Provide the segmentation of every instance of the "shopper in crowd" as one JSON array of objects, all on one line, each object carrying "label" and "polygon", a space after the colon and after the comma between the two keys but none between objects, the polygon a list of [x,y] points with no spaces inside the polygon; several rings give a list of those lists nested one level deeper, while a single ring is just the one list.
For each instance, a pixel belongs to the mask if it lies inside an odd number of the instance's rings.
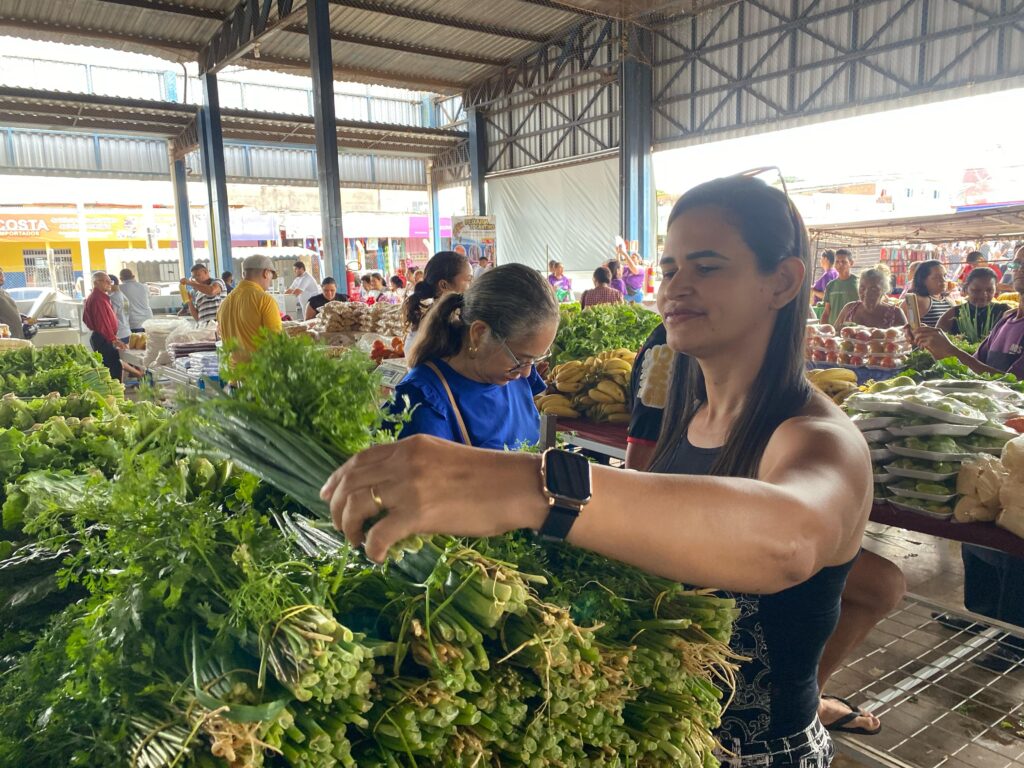
[{"label": "shopper in crowd", "polygon": [[412,346],[422,321],[434,302],[449,292],[464,293],[472,282],[472,270],[468,259],[463,255],[453,251],[442,251],[435,254],[427,263],[422,280],[414,285],[413,289],[407,296],[403,304],[403,320],[408,329],[404,345],[407,350]]},{"label": "shopper in crowd", "polygon": [[119,351],[126,348],[126,344],[118,338],[118,322],[109,296],[114,286],[107,272],[97,271],[92,274],[93,290],[83,303],[82,323],[91,331],[90,343],[93,350],[100,353],[104,363],[113,379],[121,381],[123,372]]},{"label": "shopper in crowd", "polygon": [[812,298],[815,304],[819,303],[824,300],[824,293],[829,283],[836,279],[839,275],[835,268],[836,253],[830,249],[826,249],[821,254],[819,258],[822,274],[814,284],[812,288]]},{"label": "shopper in crowd", "polygon": [[980,343],[987,337],[1005,312],[1010,309],[1010,305],[993,301],[996,295],[998,278],[995,272],[987,267],[974,267],[968,275],[964,285],[966,301],[962,304],[947,311],[939,320],[936,327],[951,334],[964,336],[970,343]]},{"label": "shopper in crowd", "polygon": [[1001,279],[1002,275],[998,267],[990,263],[985,254],[980,251],[976,250],[968,253],[962,266],[957,276],[956,282],[960,285],[966,288],[967,280],[974,269],[981,268],[988,268],[995,274],[997,282]]},{"label": "shopper in crowd", "polygon": [[118,323],[117,336],[119,340],[126,344],[128,343],[131,331],[128,313],[128,301],[125,296],[120,290],[119,281],[117,277],[111,274],[109,275],[111,282],[111,290],[109,294],[110,301]]},{"label": "shopper in crowd", "polygon": [[192,299],[187,306],[193,318],[200,322],[211,322],[216,320],[221,303],[226,297],[226,286],[220,278],[215,279],[211,277],[208,265],[204,263],[195,263],[191,270],[191,279],[182,278],[181,283],[192,289]]},{"label": "shopper in crowd", "polygon": [[480,256],[477,264],[473,269],[473,274],[474,280],[478,278],[493,266],[488,255],[485,254]]},{"label": "shopper in crowd", "polygon": [[834,265],[837,277],[829,282],[824,291],[824,307],[821,317],[821,323],[833,323],[844,307],[859,298],[859,285],[857,276],[852,273],[854,258],[851,252],[846,249],[840,249],[836,251]]},{"label": "shopper in crowd", "polygon": [[305,264],[301,261],[296,261],[293,265],[294,279],[289,288],[285,291],[285,295],[293,295],[298,298],[299,316],[304,318],[309,299],[321,292],[313,276],[307,272]]},{"label": "shopper in crowd", "polygon": [[375,299],[375,296],[372,291],[372,282],[369,274],[365,274],[360,277],[359,297],[359,301],[372,304]]},{"label": "shopper in crowd", "polygon": [[558,327],[559,315],[556,301],[541,275],[525,265],[509,264],[488,271],[463,293],[451,292],[438,300],[427,316],[414,344],[407,352],[410,371],[396,389],[396,412],[405,409],[405,399],[412,409],[410,420],[401,427],[401,437],[424,433],[468,445],[500,449],[539,442],[539,415],[532,397],[544,391],[545,385],[534,365],[546,359]]},{"label": "shopper in crowd", "polygon": [[224,282],[225,286],[226,293],[229,294],[234,289],[235,285],[233,275],[233,273],[229,271],[223,271],[220,279]]},{"label": "shopper in crowd", "polygon": [[[912,333],[915,343],[930,352],[936,360],[954,357],[978,374],[997,374],[1009,373],[1024,379],[1024,247],[1020,247],[1004,270],[1013,274],[1014,286],[1020,298],[1018,309],[1005,312],[974,355],[970,355],[954,345],[941,329],[923,326]],[[964,566],[964,599],[967,610],[1024,628],[1024,559],[990,549],[963,544],[962,555]],[[1001,673],[1024,661],[1024,641],[1006,635],[994,650],[973,662],[990,670]],[[955,629],[968,629],[979,632],[985,627],[940,615],[939,620]]]},{"label": "shopper in crowd", "polygon": [[229,348],[234,347],[233,354],[236,361],[246,359],[250,353],[256,349],[261,333],[279,333],[282,328],[281,314],[276,300],[266,292],[277,277],[272,260],[264,255],[251,255],[243,261],[243,279],[221,305],[217,317],[220,335]]},{"label": "shopper in crowd", "polygon": [[387,290],[387,285],[383,276],[380,272],[374,272],[370,274],[371,286],[371,290],[376,291],[379,296],[381,294]]},{"label": "shopper in crowd", "polygon": [[403,302],[406,294],[405,281],[402,277],[396,274],[391,276],[389,280],[390,294],[393,299],[393,303],[397,303],[399,304]]},{"label": "shopper in crowd", "polygon": [[621,263],[616,259],[612,259],[605,265],[609,272],[611,278],[609,284],[610,287],[620,292],[625,298],[626,290],[625,283],[621,276]]},{"label": "shopper in crowd", "polygon": [[412,276],[411,282],[413,287],[415,286],[424,280],[425,273],[423,269],[416,269]]},{"label": "shopper in crowd", "polygon": [[548,277],[548,281],[557,298],[560,303],[572,302],[574,299],[571,279],[566,276],[564,272],[564,266],[561,262],[555,261]]},{"label": "shopper in crowd", "polygon": [[849,303],[843,308],[834,324],[837,328],[847,325],[861,325],[873,328],[887,328],[904,326],[907,322],[903,312],[899,307],[884,301],[889,292],[889,278],[888,273],[876,267],[863,271],[859,277],[859,300]]},{"label": "shopper in crowd", "polygon": [[339,297],[337,293],[337,287],[336,280],[332,277],[325,277],[321,283],[321,292],[315,296],[311,297],[307,305],[306,313],[304,317],[305,320],[311,320],[316,318],[322,308],[328,303],[332,301],[347,301],[347,297],[343,296]]},{"label": "shopper in crowd", "polygon": [[594,288],[586,290],[581,295],[580,304],[583,309],[601,304],[612,304],[623,303],[623,294],[610,286],[611,272],[605,267],[600,267],[593,272]]},{"label": "shopper in crowd", "polygon": [[4,288],[6,278],[4,271],[0,268],[0,322],[8,326],[11,337],[18,339],[24,339],[24,334],[23,327],[24,319],[15,301],[8,292]]},{"label": "shopper in crowd", "polygon": [[[673,381],[650,473],[578,464],[568,456],[542,458],[528,453],[484,452],[421,435],[367,450],[340,467],[322,488],[335,522],[354,546],[364,545],[370,558],[382,561],[391,545],[410,534],[435,532],[484,537],[522,528],[536,529],[680,583],[714,586],[737,598],[740,611],[732,641],[740,661],[736,690],[717,735],[738,765],[827,766],[835,750],[818,718],[819,694],[815,678],[819,657],[838,620],[842,588],[857,556],[872,503],[872,477],[867,445],[854,424],[823,395],[811,390],[804,375],[804,330],[810,290],[810,247],[801,218],[783,193],[757,179],[738,175],[698,185],[679,199],[669,217],[658,302],[673,360]],[[552,484],[567,501],[559,501],[544,489]]]},{"label": "shopper in crowd", "polygon": [[[899,605],[906,591],[906,579],[896,564],[867,550],[862,550],[851,570],[842,593],[839,620],[823,649],[817,675],[819,691],[825,692],[830,678],[877,624]],[[647,471],[662,429],[663,401],[657,392],[649,393],[639,385],[645,367],[655,364],[649,358],[667,345],[666,331],[663,323],[649,337],[638,355],[631,377],[631,418],[628,429],[626,468]],[[818,717],[827,730],[874,736],[882,726],[876,716],[853,706],[842,699],[823,693],[819,698]]]},{"label": "shopper in crowd", "polygon": [[128,301],[128,324],[132,333],[140,333],[144,331],[143,325],[145,321],[153,317],[150,301],[150,294],[148,285],[138,282],[132,270],[125,268],[120,271],[120,291]]},{"label": "shopper in crowd", "polygon": [[[946,290],[945,270],[939,260],[928,260],[921,263],[915,272],[909,292],[904,303],[916,301],[920,322],[925,326],[935,327],[946,312],[951,309],[952,303]],[[909,319],[914,316],[910,309],[905,309],[905,313]]]},{"label": "shopper in crowd", "polygon": [[627,302],[634,303],[642,303],[644,295],[645,274],[646,270],[641,257],[636,253],[631,253],[620,246],[616,254],[622,264],[624,284],[626,289],[624,297]]}]

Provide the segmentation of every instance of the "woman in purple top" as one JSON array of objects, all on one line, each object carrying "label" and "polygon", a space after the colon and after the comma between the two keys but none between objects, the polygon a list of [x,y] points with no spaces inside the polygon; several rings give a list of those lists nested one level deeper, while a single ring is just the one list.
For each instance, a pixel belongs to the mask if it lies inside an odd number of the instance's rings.
[{"label": "woman in purple top", "polygon": [[618,290],[624,297],[626,294],[626,286],[621,277],[621,264],[616,258],[607,263],[607,267],[611,275],[611,279],[609,284],[612,289]]},{"label": "woman in purple top", "polygon": [[813,302],[816,304],[822,301],[824,297],[824,292],[829,283],[838,278],[838,273],[834,267],[836,256],[833,250],[829,249],[822,252],[820,256],[820,263],[823,273],[819,279],[814,284],[812,290]]},{"label": "woman in purple top", "polygon": [[559,261],[553,261],[548,264],[551,268],[551,273],[548,277],[549,283],[555,291],[557,299],[561,303],[571,302],[573,299],[571,280],[564,275],[564,267]]},{"label": "woman in purple top", "polygon": [[619,259],[623,262],[623,272],[625,288],[624,295],[626,302],[633,303],[642,303],[645,277],[645,272],[642,260],[638,253],[629,253],[621,248],[618,252]]}]

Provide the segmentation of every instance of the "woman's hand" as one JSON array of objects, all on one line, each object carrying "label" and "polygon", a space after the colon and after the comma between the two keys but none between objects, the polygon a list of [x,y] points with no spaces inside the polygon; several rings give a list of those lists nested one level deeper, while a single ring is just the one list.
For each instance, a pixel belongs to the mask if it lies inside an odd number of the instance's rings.
[{"label": "woman's hand", "polygon": [[915,330],[911,330],[912,341],[915,345],[927,350],[937,360],[956,355],[957,349],[943,331],[938,328],[926,326],[921,326]]},{"label": "woman's hand", "polygon": [[334,524],[353,546],[364,545],[368,557],[382,563],[392,545],[411,535],[441,533],[459,536],[482,537],[496,535],[518,528],[541,526],[547,506],[541,487],[540,459],[538,455],[507,453],[472,448],[427,435],[415,435],[392,444],[373,447],[352,458],[333,473],[321,490],[321,498],[329,503]]}]

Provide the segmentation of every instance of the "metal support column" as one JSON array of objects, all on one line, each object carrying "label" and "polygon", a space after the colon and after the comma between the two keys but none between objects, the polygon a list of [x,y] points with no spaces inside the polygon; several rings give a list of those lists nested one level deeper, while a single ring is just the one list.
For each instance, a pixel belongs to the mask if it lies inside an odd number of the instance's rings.
[{"label": "metal support column", "polygon": [[439,189],[437,183],[435,166],[431,163],[428,167],[428,187],[430,204],[431,224],[431,237],[432,251],[436,253],[442,250],[441,245],[439,198]]},{"label": "metal support column", "polygon": [[183,276],[189,277],[194,260],[194,254],[189,201],[187,187],[187,172],[184,159],[172,159],[171,173],[175,204],[175,211],[177,223],[179,249],[183,271]]},{"label": "metal support column", "polygon": [[653,140],[652,107],[653,92],[651,60],[652,56],[652,36],[648,30],[633,26],[629,31],[627,51],[620,68],[620,89],[621,95],[620,128],[621,143],[620,158],[622,236],[628,241],[638,240],[640,255],[647,260],[656,258],[653,219],[654,198],[651,160]]},{"label": "metal support column", "polygon": [[471,192],[474,215],[486,215],[485,178],[488,159],[485,122],[483,112],[478,108],[467,109],[471,179]]},{"label": "metal support column", "polygon": [[327,274],[334,277],[338,283],[339,296],[348,294],[340,189],[340,179],[334,94],[333,63],[328,0],[307,0],[306,7],[313,92],[317,169],[323,239],[322,244]]},{"label": "metal support column", "polygon": [[216,75],[208,72],[201,76],[204,100],[198,114],[200,146],[208,195],[209,221],[209,238],[208,247],[210,255],[212,276],[219,277],[222,271],[231,266],[231,242],[225,160],[218,85]]}]

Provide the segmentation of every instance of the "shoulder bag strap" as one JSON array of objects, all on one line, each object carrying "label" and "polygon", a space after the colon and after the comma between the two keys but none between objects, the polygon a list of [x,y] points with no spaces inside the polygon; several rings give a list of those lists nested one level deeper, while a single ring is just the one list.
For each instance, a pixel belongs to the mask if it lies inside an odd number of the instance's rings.
[{"label": "shoulder bag strap", "polygon": [[451,389],[443,373],[436,364],[431,361],[426,361],[424,364],[435,373],[442,384],[450,402],[460,431],[463,443],[468,446],[472,445],[466,426]]}]

